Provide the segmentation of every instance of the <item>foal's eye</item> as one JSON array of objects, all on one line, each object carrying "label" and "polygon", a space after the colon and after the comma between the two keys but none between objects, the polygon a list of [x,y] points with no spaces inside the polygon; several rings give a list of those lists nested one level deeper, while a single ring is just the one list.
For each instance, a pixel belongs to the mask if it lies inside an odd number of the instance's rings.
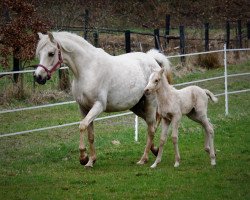
[{"label": "foal's eye", "polygon": [[159,80],[157,79],[156,78],[155,83],[158,84]]},{"label": "foal's eye", "polygon": [[49,52],[48,55],[49,57],[53,57],[54,56],[54,52]]}]

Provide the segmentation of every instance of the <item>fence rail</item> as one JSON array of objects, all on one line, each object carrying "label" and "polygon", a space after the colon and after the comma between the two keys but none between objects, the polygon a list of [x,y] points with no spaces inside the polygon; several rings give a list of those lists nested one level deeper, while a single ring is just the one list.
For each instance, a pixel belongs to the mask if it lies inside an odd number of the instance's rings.
[{"label": "fence rail", "polygon": [[[225,91],[224,93],[216,94],[216,96],[220,96],[225,95],[225,113],[227,116],[228,112],[228,95],[231,94],[235,94],[245,92],[249,92],[250,90],[250,89],[241,90],[228,92],[227,89],[227,78],[230,77],[249,75],[250,75],[250,73],[241,73],[228,75],[227,72],[227,52],[232,51],[246,51],[250,50],[250,48],[242,49],[226,49],[226,45],[224,45],[224,49],[222,50],[203,52],[188,54],[179,55],[173,56],[168,56],[168,58],[180,57],[185,56],[191,56],[204,54],[213,53],[224,52],[224,76],[221,76],[215,77],[199,80],[183,83],[177,84],[174,86],[179,86],[191,84],[220,79],[224,78],[225,80]],[[35,129],[12,133],[0,134],[0,138],[5,137],[24,134],[27,133],[36,132],[40,131],[53,129],[58,128],[75,125],[79,124],[79,122],[74,122],[72,123],[71,123],[60,125]],[[64,102],[52,104],[22,108],[15,109],[11,110],[6,110],[0,111],[0,114],[8,113],[13,112],[28,110],[42,108],[50,107],[54,106],[63,105],[71,103],[75,103],[75,101],[70,101],[68,102]],[[95,121],[113,118],[132,114],[132,112],[127,112],[121,114],[113,115],[95,119]],[[135,139],[137,142],[138,138],[138,119],[136,116],[135,123]],[[34,70],[28,70],[24,71],[19,72],[22,73],[34,72]],[[19,73],[17,72],[2,72],[0,75],[4,73],[6,74]]]}]

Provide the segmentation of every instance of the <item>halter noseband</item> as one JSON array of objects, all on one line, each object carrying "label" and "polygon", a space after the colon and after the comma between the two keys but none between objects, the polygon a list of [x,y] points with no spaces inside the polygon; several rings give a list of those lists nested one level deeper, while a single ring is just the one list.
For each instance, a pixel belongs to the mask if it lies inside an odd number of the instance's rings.
[{"label": "halter noseband", "polygon": [[59,45],[57,42],[58,54],[58,59],[59,59],[58,61],[50,70],[46,67],[44,65],[38,64],[37,67],[41,67],[47,72],[48,80],[50,79],[53,72],[56,71],[57,67],[63,63],[63,60],[61,54],[61,50]]}]

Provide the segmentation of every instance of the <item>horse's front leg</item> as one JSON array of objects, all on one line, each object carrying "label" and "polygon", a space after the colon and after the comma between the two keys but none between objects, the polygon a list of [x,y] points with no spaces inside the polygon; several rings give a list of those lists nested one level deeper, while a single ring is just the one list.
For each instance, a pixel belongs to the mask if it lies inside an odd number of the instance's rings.
[{"label": "horse's front leg", "polygon": [[175,155],[175,162],[174,167],[179,167],[180,163],[180,156],[178,144],[178,133],[179,123],[181,118],[181,114],[179,114],[175,116],[172,119],[172,139],[174,147]]},{"label": "horse's front leg", "polygon": [[[94,163],[96,158],[94,144],[93,124],[93,120],[103,111],[103,106],[101,102],[97,101],[93,106],[86,116],[80,123],[79,127],[80,131],[80,141],[79,145],[80,157],[80,162],[81,164],[86,166],[87,167],[93,167],[93,163]],[[86,148],[84,142],[84,134],[86,130],[87,128],[88,134],[88,138],[90,145],[90,160],[88,157],[86,152]]]}]

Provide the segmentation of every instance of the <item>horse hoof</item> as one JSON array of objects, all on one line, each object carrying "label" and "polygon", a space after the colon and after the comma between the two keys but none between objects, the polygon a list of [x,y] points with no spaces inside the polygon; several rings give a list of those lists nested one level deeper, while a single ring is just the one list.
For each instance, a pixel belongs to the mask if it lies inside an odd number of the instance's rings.
[{"label": "horse hoof", "polygon": [[86,168],[84,169],[92,169],[93,167],[93,165],[88,165],[87,163],[84,167]]},{"label": "horse hoof", "polygon": [[174,165],[175,168],[179,167],[180,163],[179,165],[179,162],[176,162]]},{"label": "horse hoof", "polygon": [[147,160],[141,160],[137,162],[137,165],[143,165],[147,163]]},{"label": "horse hoof", "polygon": [[216,161],[215,160],[211,160],[211,165],[214,166],[216,165]]},{"label": "horse hoof", "polygon": [[152,169],[153,169],[157,167],[157,164],[155,163],[149,167]]},{"label": "horse hoof", "polygon": [[89,157],[87,156],[83,158],[80,158],[80,164],[82,165],[86,165],[88,163],[89,159]]},{"label": "horse hoof", "polygon": [[159,150],[160,149],[156,147],[152,147],[151,150],[152,153],[157,157]]}]

